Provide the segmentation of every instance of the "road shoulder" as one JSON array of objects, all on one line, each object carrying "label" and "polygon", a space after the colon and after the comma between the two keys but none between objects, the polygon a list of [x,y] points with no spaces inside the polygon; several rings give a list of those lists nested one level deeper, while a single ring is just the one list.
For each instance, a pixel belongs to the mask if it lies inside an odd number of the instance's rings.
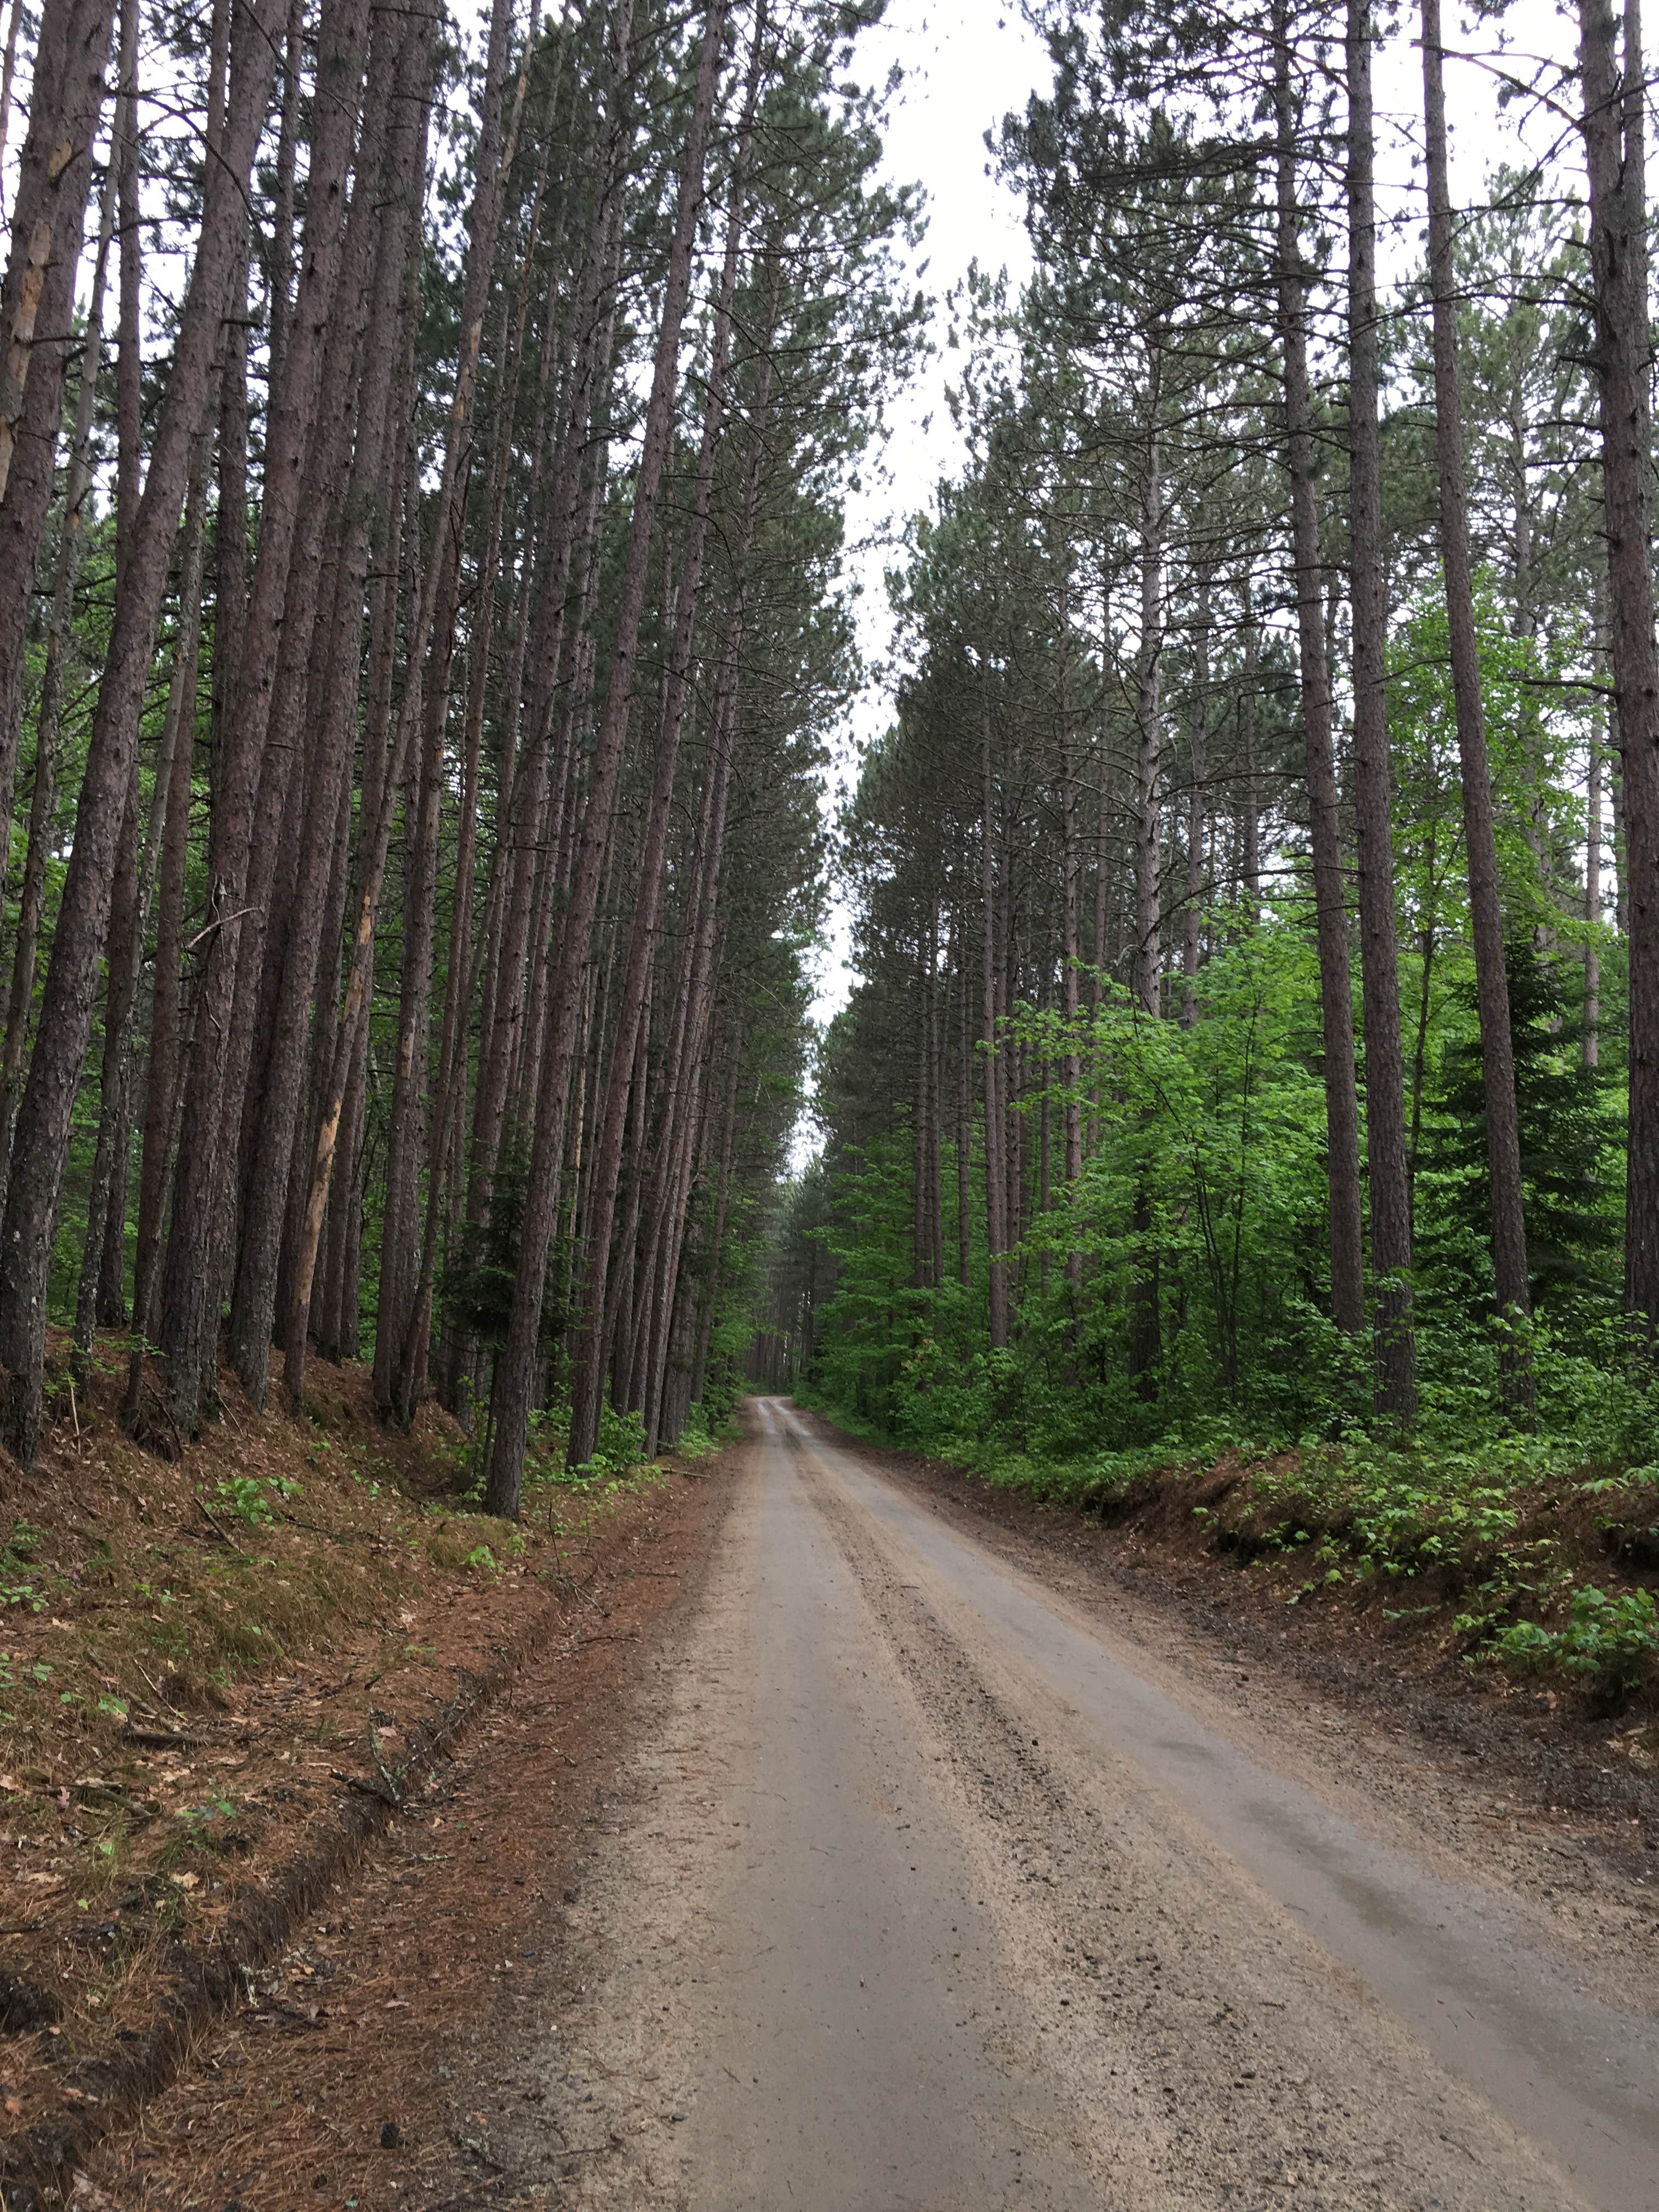
[{"label": "road shoulder", "polygon": [[239,2014],[201,2043],[194,2065],[93,2162],[88,2178],[106,2203],[152,2208],[237,2204],[243,2212],[276,2212],[300,2203],[368,2212],[490,2200],[502,2175],[486,2106],[502,2058],[540,2025],[561,1947],[560,1900],[573,1885],[588,1832],[634,1743],[653,1656],[696,1606],[732,1490],[732,1454],[674,1477],[596,1573],[567,1630],[532,1658],[433,1790],[398,1820],[351,1881],[337,1885]]}]

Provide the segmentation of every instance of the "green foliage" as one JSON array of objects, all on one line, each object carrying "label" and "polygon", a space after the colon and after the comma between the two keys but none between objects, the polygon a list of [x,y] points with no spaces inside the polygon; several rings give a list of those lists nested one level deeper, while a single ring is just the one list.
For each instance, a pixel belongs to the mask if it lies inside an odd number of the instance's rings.
[{"label": "green foliage", "polygon": [[[1558,1300],[1566,1292],[1588,1293],[1605,1303],[1618,1295],[1615,1267],[1622,1213],[1622,1163],[1609,1083],[1601,1069],[1585,1064],[1583,1011],[1564,982],[1559,963],[1543,959],[1529,942],[1510,939],[1506,957],[1529,1268],[1534,1302]],[[1460,1263],[1480,1273],[1491,1230],[1486,1138],[1486,1082],[1478,1034],[1448,1046],[1428,1159],[1439,1179],[1426,1242],[1455,1270]],[[1472,981],[1459,989],[1470,1021],[1474,1018]]]},{"label": "green foliage", "polygon": [[1589,1584],[1574,1592],[1567,1623],[1553,1630],[1530,1620],[1510,1624],[1492,1640],[1492,1656],[1520,1671],[1534,1672],[1556,1668],[1589,1679],[1607,1705],[1621,1703],[1639,1686],[1653,1660],[1659,1656],[1659,1609],[1650,1591],[1639,1588],[1613,1595]]},{"label": "green foliage", "polygon": [[16,1606],[36,1613],[45,1611],[48,1602],[44,1577],[36,1559],[43,1532],[27,1521],[20,1518],[15,1522],[3,1547],[0,1547],[0,1606]]},{"label": "green foliage", "polygon": [[211,1494],[215,1508],[254,1529],[268,1525],[276,1518],[277,1502],[299,1494],[301,1486],[295,1478],[278,1475],[259,1477],[234,1475],[220,1478]]},{"label": "green foliage", "polygon": [[[481,1226],[470,1226],[459,1239],[445,1270],[441,1287],[441,1300],[466,1333],[495,1352],[506,1344],[528,1195],[531,1147],[522,1132],[503,1146],[495,1173],[489,1219]],[[568,1273],[568,1252],[556,1241],[550,1259],[543,1304],[540,1340],[544,1350],[556,1341],[569,1321],[565,1294]]]},{"label": "green foliage", "polygon": [[573,1480],[584,1480],[625,1474],[647,1462],[644,1415],[635,1408],[621,1413],[607,1403],[601,1411],[596,1450],[592,1459],[569,1472]]}]

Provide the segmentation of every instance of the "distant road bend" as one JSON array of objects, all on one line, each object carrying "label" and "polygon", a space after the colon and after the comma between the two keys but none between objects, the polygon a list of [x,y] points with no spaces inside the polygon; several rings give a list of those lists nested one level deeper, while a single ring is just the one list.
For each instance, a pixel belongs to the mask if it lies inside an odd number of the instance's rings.
[{"label": "distant road bend", "polygon": [[1659,2025],[1650,2008],[1656,1984],[1589,1945],[1577,1954],[1522,1899],[1467,1877],[1433,1834],[1412,1835],[1394,1801],[1367,1813],[1366,1776],[1291,1715],[1269,1765],[1247,1724],[1098,1608],[1056,1592],[775,1400],[760,1401],[702,1601],[688,1621],[617,1808],[569,1913],[583,1990],[556,2035],[522,2058],[567,2141],[609,2148],[564,2165],[568,2203],[708,2212],[1086,2212],[1277,2206],[1652,2212],[1659,2206]]}]

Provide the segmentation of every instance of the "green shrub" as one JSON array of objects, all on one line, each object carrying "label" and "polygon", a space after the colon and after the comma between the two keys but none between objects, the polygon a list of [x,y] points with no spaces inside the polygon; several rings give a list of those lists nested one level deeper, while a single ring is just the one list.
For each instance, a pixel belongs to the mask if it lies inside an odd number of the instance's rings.
[{"label": "green shrub", "polygon": [[276,1516],[275,1499],[285,1499],[300,1493],[301,1485],[294,1478],[278,1475],[267,1477],[234,1476],[222,1478],[215,1486],[211,1498],[216,1508],[255,1529],[270,1524]]},{"label": "green shrub", "polygon": [[1650,1591],[1638,1589],[1611,1595],[1595,1586],[1583,1586],[1574,1594],[1568,1625],[1553,1630],[1531,1620],[1512,1623],[1492,1639],[1490,1656],[1524,1673],[1558,1668],[1589,1678],[1601,1695],[1610,1702],[1623,1701],[1638,1686],[1650,1662],[1659,1653],[1659,1609]]}]

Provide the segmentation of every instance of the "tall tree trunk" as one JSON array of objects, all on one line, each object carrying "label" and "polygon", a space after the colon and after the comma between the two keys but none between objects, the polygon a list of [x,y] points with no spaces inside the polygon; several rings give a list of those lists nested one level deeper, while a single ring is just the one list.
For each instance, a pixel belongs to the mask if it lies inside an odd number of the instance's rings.
[{"label": "tall tree trunk", "polygon": [[23,699],[26,635],[34,588],[36,562],[50,506],[76,278],[93,167],[92,150],[102,112],[112,10],[112,0],[45,0],[36,45],[27,130],[21,152],[8,266],[0,292],[0,820],[10,821]]},{"label": "tall tree trunk", "polygon": [[953,940],[951,965],[957,980],[957,1002],[956,1070],[957,1093],[955,1156],[957,1213],[957,1281],[963,1291],[970,1289],[972,1279],[971,1167],[972,1157],[972,1102],[969,975],[967,968],[964,917],[953,915]]},{"label": "tall tree trunk", "polygon": [[1291,494],[1292,556],[1297,605],[1302,710],[1312,839],[1326,1097],[1332,1313],[1339,1330],[1357,1334],[1365,1323],[1358,1105],[1348,938],[1332,736],[1332,708],[1321,584],[1322,572],[1316,475],[1317,466],[1307,351],[1307,304],[1301,246],[1302,214],[1297,169],[1297,112],[1290,76],[1289,33],[1285,0],[1275,0],[1275,112],[1277,133],[1278,301],[1284,367],[1286,463]]},{"label": "tall tree trunk", "polygon": [[[100,226],[83,342],[74,438],[70,459],[37,719],[34,773],[0,1079],[0,1182],[3,1182],[21,1085],[33,997],[57,787],[57,767],[64,700],[72,638],[75,595],[86,538],[86,503],[93,477],[91,447],[102,337],[103,304],[115,217],[118,166],[109,163],[101,197]],[[14,40],[19,9],[11,15]]]},{"label": "tall tree trunk", "polygon": [[325,349],[343,246],[346,188],[362,92],[368,18],[368,0],[327,0],[319,31],[319,75],[300,286],[279,392],[273,394],[258,557],[239,655],[238,682],[216,784],[209,849],[210,923],[186,1085],[178,1173],[162,1288],[159,1340],[167,1370],[170,1416],[183,1434],[195,1434],[202,1418],[204,1386],[216,1389],[218,1304],[227,1285],[226,1220],[234,1206],[243,1077],[250,1057],[266,915],[258,911],[274,873],[288,761],[269,757],[267,743],[283,646],[301,670],[299,606],[287,607],[320,395]]},{"label": "tall tree trunk", "polygon": [[988,1246],[988,1342],[993,1352],[1006,1347],[1009,1334],[1009,1305],[1006,1253],[1009,1247],[1002,1100],[1005,1070],[999,1036],[996,982],[996,921],[990,672],[981,662],[980,675],[981,738],[981,936],[982,976],[982,1030],[984,1087],[984,1163]]},{"label": "tall tree trunk", "polygon": [[694,105],[689,126],[624,568],[620,591],[604,717],[599,732],[562,943],[562,963],[537,1105],[531,1171],[507,1340],[497,1365],[495,1396],[495,1431],[486,1486],[489,1510],[513,1518],[518,1516],[548,1252],[560,1200],[558,1168],[575,1025],[634,689],[635,666],[659,488],[672,426],[679,343],[690,289],[696,233],[703,198],[705,156],[719,79],[726,0],[708,0]]},{"label": "tall tree trunk", "polygon": [[247,0],[237,21],[227,116],[217,161],[208,163],[201,235],[176,333],[173,364],[160,414],[132,548],[132,586],[117,608],[100,690],[36,1043],[20,1118],[0,1246],[0,1440],[24,1463],[33,1461],[40,1436],[46,1293],[51,1252],[74,1102],[87,1048],[99,959],[107,927],[112,866],[162,599],[196,434],[212,394],[214,354],[236,255],[250,172],[270,88],[278,0]]},{"label": "tall tree trunk", "polygon": [[[508,130],[505,99],[507,52],[512,15],[510,0],[493,0],[486,69],[484,116],[464,280],[459,356],[446,429],[444,459],[434,504],[433,557],[427,564],[410,630],[410,662],[421,672],[441,612],[447,624],[453,611],[444,601],[447,545],[459,522],[482,340],[507,163],[522,108],[523,76]],[[375,920],[395,811],[396,795],[422,715],[424,695],[420,680],[407,684],[387,764],[374,836],[364,839],[351,964],[336,1052],[312,1159],[310,1188],[290,1305],[283,1332],[285,1391],[291,1411],[301,1411],[311,1296],[346,1093],[361,1024],[367,1022]]]},{"label": "tall tree trunk", "polygon": [[[1078,778],[1072,687],[1069,549],[1062,554],[1062,585],[1060,610],[1060,703],[1059,757],[1061,808],[1061,1011],[1067,1036],[1061,1072],[1066,1097],[1063,1112],[1063,1169],[1068,1205],[1073,1203],[1083,1164],[1082,1065],[1078,1042],[1080,1008],[1081,919],[1081,867],[1077,813]],[[1068,1248],[1064,1267],[1073,1324],[1075,1328],[1083,1278],[1082,1252]]]},{"label": "tall tree trunk", "polygon": [[1417,1391],[1411,1280],[1413,1229],[1407,1156],[1386,685],[1387,615],[1378,393],[1371,0],[1349,0],[1347,33],[1348,101],[1350,521],[1358,885],[1361,945],[1372,1272],[1374,1280],[1378,1409],[1403,1422],[1416,1417]]},{"label": "tall tree trunk", "polygon": [[[1521,1158],[1492,787],[1485,731],[1470,554],[1457,330],[1458,293],[1449,181],[1439,0],[1422,0],[1421,18],[1433,328],[1439,524],[1462,791],[1464,830],[1484,1077],[1493,1261],[1498,1310],[1507,1319],[1524,1321],[1531,1312],[1522,1199]],[[1504,1358],[1505,1396],[1517,1410],[1529,1409],[1534,1397],[1530,1361],[1522,1350],[1512,1346]]]},{"label": "tall tree trunk", "polygon": [[247,607],[248,506],[247,315],[248,241],[243,219],[224,332],[224,364],[218,410],[216,503],[214,521],[214,587],[209,792],[220,788],[228,726],[234,708]]},{"label": "tall tree trunk", "polygon": [[[423,677],[423,712],[411,873],[408,886],[397,1053],[394,1063],[374,1386],[380,1413],[413,1414],[404,1350],[422,1331],[417,1310],[422,1304],[417,1213],[419,1179],[429,1129],[443,1133],[445,1101],[434,1123],[428,1113],[428,1010],[436,934],[435,908],[444,754],[459,615],[463,525],[474,456],[471,432],[471,403],[493,280],[504,180],[514,161],[536,26],[522,55],[510,118],[506,102],[507,54],[512,21],[511,0],[494,0],[486,76],[483,139],[477,164],[463,282],[461,376],[467,391],[465,423],[452,418],[449,490],[434,532],[432,568],[435,586],[422,636],[430,660]],[[441,1185],[442,1160],[428,1163],[434,1181]]]},{"label": "tall tree trunk", "polygon": [[1613,766],[1616,831],[1622,811],[1624,848],[1618,877],[1630,938],[1630,1051],[1626,1237],[1626,1300],[1650,1349],[1659,1326],[1659,665],[1651,559],[1651,354],[1648,295],[1644,101],[1645,94],[1639,0],[1626,0],[1622,63],[1612,0],[1579,0],[1581,74],[1590,205],[1596,368],[1600,397],[1611,657],[1618,704],[1620,760]]},{"label": "tall tree trunk", "polygon": [[184,938],[192,771],[196,734],[205,524],[206,432],[198,434],[185,505],[179,631],[167,709],[171,767],[160,864],[155,958],[141,1161],[132,1327],[135,1341],[131,1364],[126,1418],[136,1421],[145,1342],[154,1327],[155,1294],[164,1224],[167,1160],[180,1068],[185,1050]]},{"label": "tall tree trunk", "polygon": [[295,179],[303,53],[305,0],[289,0],[283,60],[283,93],[275,171],[276,189],[271,219],[267,342],[269,388],[274,393],[283,386],[293,308],[292,280],[295,198]]},{"label": "tall tree trunk", "polygon": [[491,981],[489,1016],[481,1032],[466,1214],[474,1227],[486,1220],[515,1063],[521,1055],[526,995],[526,963],[532,940],[538,866],[548,852],[558,774],[549,755],[558,701],[557,675],[564,645],[568,594],[587,495],[582,468],[591,421],[610,376],[616,326],[616,278],[622,240],[615,190],[629,131],[631,112],[621,95],[627,67],[625,39],[617,57],[615,112],[607,139],[606,183],[590,233],[579,295],[584,304],[584,333],[562,434],[546,552],[532,586],[537,600],[525,713],[525,731],[504,811],[507,822],[496,867],[505,871],[505,888],[496,902],[497,925],[486,959]]},{"label": "tall tree trunk", "polygon": [[1157,421],[1158,360],[1154,349],[1146,404],[1150,411],[1142,459],[1139,566],[1139,635],[1137,652],[1135,829],[1135,989],[1144,1012],[1155,1019],[1161,1012],[1161,907],[1158,786],[1162,766],[1161,726],[1161,672],[1164,544],[1165,523],[1161,438]]},{"label": "tall tree trunk", "polygon": [[1241,614],[1243,629],[1243,647],[1238,720],[1243,769],[1241,862],[1247,927],[1254,931],[1261,921],[1261,794],[1258,777],[1257,733],[1260,632],[1253,605],[1251,582],[1248,570],[1242,583]]},{"label": "tall tree trunk", "polygon": [[[586,1283],[573,1355],[571,1463],[584,1463],[596,1448],[605,1370],[604,1316],[625,1122],[658,930],[673,793],[684,722],[717,457],[725,425],[726,383],[733,307],[745,212],[745,173],[760,84],[766,8],[757,10],[714,331],[702,439],[679,583],[672,657],[665,679],[625,972],[613,1036],[592,1194],[585,1223]],[[736,564],[740,574],[753,526],[760,453],[758,418],[749,484],[744,500]],[[763,362],[757,416],[763,419],[770,389],[769,331],[762,342]]]},{"label": "tall tree trunk", "polygon": [[[77,1382],[87,1380],[94,1326],[119,1327],[125,1320],[125,1239],[128,1159],[130,1043],[142,949],[139,757],[135,747],[117,859],[106,961],[107,981],[98,1129],[76,1326],[74,1367]],[[131,554],[142,483],[141,233],[139,218],[138,0],[120,0],[120,88],[111,153],[117,167],[120,248],[117,374],[116,588],[118,595]]]},{"label": "tall tree trunk", "polygon": [[362,658],[362,611],[372,549],[386,535],[385,490],[393,436],[393,387],[406,292],[406,265],[419,209],[431,44],[423,21],[405,43],[398,17],[377,21],[357,183],[354,190],[329,382],[343,395],[354,353],[362,363],[355,398],[355,447],[341,510],[343,527],[320,664],[323,681],[311,687],[306,718],[314,733],[296,880],[273,1009],[270,1048],[259,1094],[246,1218],[232,1317],[232,1349],[242,1381],[256,1404],[264,1405],[291,1163],[307,1101],[307,1017],[313,1005],[337,845],[342,794],[351,769]]},{"label": "tall tree trunk", "polygon": [[1602,922],[1602,842],[1603,823],[1601,781],[1603,744],[1599,702],[1592,708],[1589,741],[1586,800],[1586,851],[1584,911],[1587,929],[1584,949],[1583,1059],[1586,1067],[1598,1067],[1601,1019],[1600,933]]},{"label": "tall tree trunk", "polygon": [[1200,961],[1205,875],[1203,844],[1204,796],[1207,776],[1207,732],[1210,690],[1211,576],[1206,568],[1200,572],[1193,639],[1194,678],[1190,742],[1192,777],[1185,828],[1186,900],[1183,912],[1182,1026],[1190,1029],[1197,1021],[1196,981]]}]

